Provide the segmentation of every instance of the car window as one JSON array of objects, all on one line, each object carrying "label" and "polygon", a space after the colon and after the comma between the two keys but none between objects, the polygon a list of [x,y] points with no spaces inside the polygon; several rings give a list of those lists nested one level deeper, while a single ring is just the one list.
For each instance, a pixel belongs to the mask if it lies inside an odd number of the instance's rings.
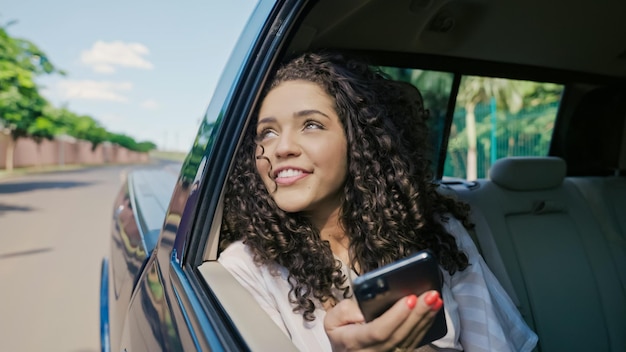
[{"label": "car window", "polygon": [[463,76],[461,81],[449,137],[444,168],[444,177],[472,180],[487,177],[489,168],[497,159],[513,156],[544,156],[548,155],[553,129],[564,86],[558,84],[474,76]]},{"label": "car window", "polygon": [[440,150],[445,136],[445,126],[447,107],[450,97],[454,77],[454,73],[418,69],[384,66],[378,67],[392,79],[407,82],[417,87],[420,91],[424,100],[424,106],[429,112],[430,117],[427,122],[431,131],[430,136],[431,139],[430,144],[432,154],[430,158],[432,162],[433,174],[436,174],[437,167],[439,163]]}]

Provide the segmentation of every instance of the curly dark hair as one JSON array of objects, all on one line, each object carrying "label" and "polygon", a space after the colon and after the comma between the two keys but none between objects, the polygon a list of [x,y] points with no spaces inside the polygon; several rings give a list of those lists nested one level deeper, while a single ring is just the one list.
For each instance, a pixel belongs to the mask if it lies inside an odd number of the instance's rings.
[{"label": "curly dark hair", "polygon": [[[436,255],[441,266],[451,274],[468,266],[467,256],[459,250],[453,236],[447,233],[442,223],[446,221],[445,214],[451,214],[467,224],[467,206],[437,193],[425,154],[428,146],[426,122],[427,112],[409,100],[414,100],[407,91],[361,60],[349,59],[337,53],[319,51],[301,55],[283,65],[275,74],[264,94],[285,81],[304,80],[318,84],[335,101],[335,109],[343,125],[348,145],[348,175],[345,182],[340,217],[343,228],[350,241],[351,268],[358,268],[363,273],[395,261],[419,250],[428,248]],[[321,302],[337,302],[332,289],[339,289],[344,298],[349,296],[349,288],[341,269],[341,262],[334,257],[328,241],[323,241],[318,230],[304,214],[286,212],[278,208],[257,172],[255,162],[261,155],[255,155],[255,123],[250,123],[236,157],[227,183],[220,248],[224,248],[233,241],[242,240],[253,251],[256,264],[264,265],[282,265],[289,271],[288,281],[291,287],[288,298],[294,306],[294,312],[301,313],[307,322],[315,319],[313,297]],[[398,136],[402,137],[402,142],[397,144]]]}]

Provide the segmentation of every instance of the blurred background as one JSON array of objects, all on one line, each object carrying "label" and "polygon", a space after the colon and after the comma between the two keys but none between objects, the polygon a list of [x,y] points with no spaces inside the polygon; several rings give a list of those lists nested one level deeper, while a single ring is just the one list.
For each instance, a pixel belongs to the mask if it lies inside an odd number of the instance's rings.
[{"label": "blurred background", "polygon": [[178,175],[182,158],[191,147],[200,122],[228,57],[256,2],[252,0],[161,1],[94,1],[62,0],[56,1],[8,0],[0,8],[0,283],[0,351],[99,351],[99,283],[101,258],[108,254],[113,201],[125,175],[131,168],[160,167]]}]

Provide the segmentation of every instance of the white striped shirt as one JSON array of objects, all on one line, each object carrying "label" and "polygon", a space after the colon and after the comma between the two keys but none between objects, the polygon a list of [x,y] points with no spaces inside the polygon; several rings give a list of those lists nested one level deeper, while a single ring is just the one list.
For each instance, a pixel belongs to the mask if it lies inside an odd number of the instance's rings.
[{"label": "white striped shirt", "polygon": [[[448,332],[443,338],[432,343],[433,347],[444,349],[463,350],[467,352],[496,351],[531,351],[537,343],[537,336],[525,323],[516,307],[487,266],[466,230],[459,221],[452,218],[444,226],[456,238],[459,248],[467,254],[470,264],[466,269],[451,276],[444,270],[444,283],[442,292]],[[325,311],[319,302],[316,301],[315,320],[307,323],[301,315],[293,312],[293,307],[288,300],[289,284],[287,280],[288,271],[280,265],[258,267],[253,260],[253,253],[240,241],[232,244],[222,252],[218,260],[244,287],[250,291],[260,305],[300,351],[331,351],[330,343],[323,327]],[[343,271],[348,275],[348,268],[344,265]]]}]

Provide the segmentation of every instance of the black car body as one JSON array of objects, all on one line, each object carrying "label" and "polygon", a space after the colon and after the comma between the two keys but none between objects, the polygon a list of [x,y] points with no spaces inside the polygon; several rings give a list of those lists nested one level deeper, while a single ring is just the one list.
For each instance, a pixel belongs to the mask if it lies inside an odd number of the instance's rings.
[{"label": "black car body", "polygon": [[[379,66],[445,72],[449,80],[445,97],[429,108],[434,118],[433,167],[441,189],[471,203],[476,227],[475,239],[489,265],[512,296],[526,320],[539,336],[538,351],[626,351],[626,224],[623,219],[626,208],[626,50],[626,2],[613,1],[581,3],[567,1],[369,0],[261,0],[250,18],[221,77],[196,138],[178,177],[159,170],[141,170],[130,173],[116,200],[112,216],[111,255],[103,259],[101,295],[101,335],[103,351],[130,351],[295,350],[294,346],[255,303],[253,299],[216,260],[221,218],[221,195],[232,158],[270,72],[283,58],[300,51],[320,47],[346,50],[365,57]],[[562,87],[545,155],[564,161],[522,164],[516,177],[498,175],[508,161],[492,164],[489,173],[471,177],[446,177],[448,149],[454,141],[454,112],[460,87],[467,76],[545,82]],[[533,190],[516,184],[553,172],[555,181]]]}]

